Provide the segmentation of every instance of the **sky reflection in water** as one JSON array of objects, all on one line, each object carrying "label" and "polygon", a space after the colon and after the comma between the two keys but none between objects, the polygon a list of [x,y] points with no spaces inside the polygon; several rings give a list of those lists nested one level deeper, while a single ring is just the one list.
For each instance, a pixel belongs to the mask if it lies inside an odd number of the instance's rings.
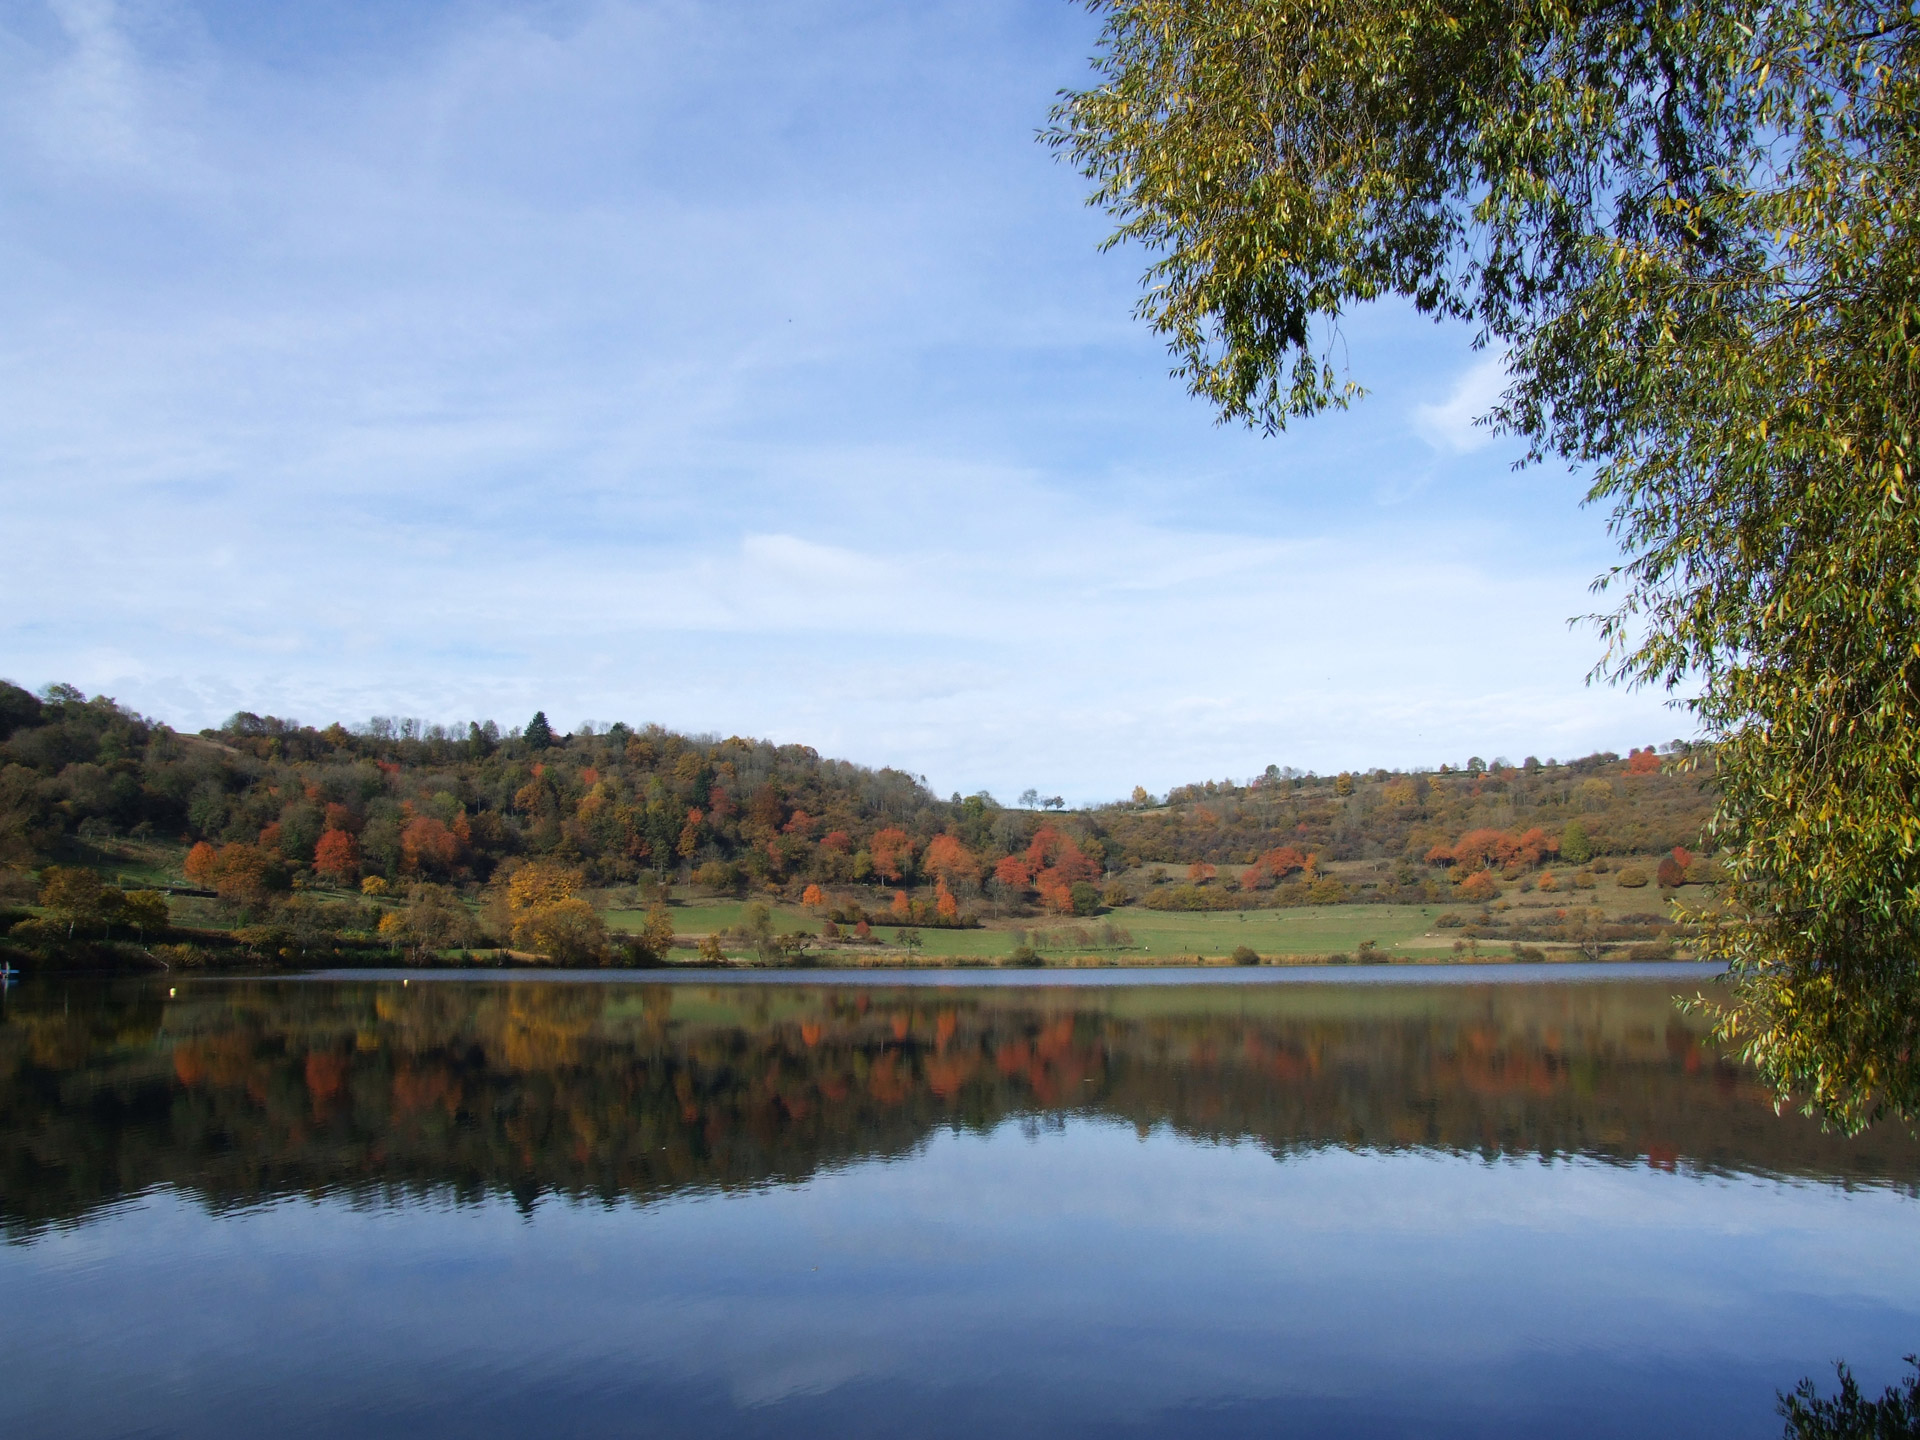
[{"label": "sky reflection in water", "polygon": [[1844,1143],[1771,1111],[1668,1005],[1669,985],[1617,983],[1561,986],[914,992],[880,989],[235,983],[49,991],[15,993],[0,1029],[4,1146],[0,1430],[11,1436],[144,1433],[457,1434],[1778,1434],[1772,1391],[1844,1354],[1876,1385],[1920,1342],[1919,1149],[1897,1134]]}]

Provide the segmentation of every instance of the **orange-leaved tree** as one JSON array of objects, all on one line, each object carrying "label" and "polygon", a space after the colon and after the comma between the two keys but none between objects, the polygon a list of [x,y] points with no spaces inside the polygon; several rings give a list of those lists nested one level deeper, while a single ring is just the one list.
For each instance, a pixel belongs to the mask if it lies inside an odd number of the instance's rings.
[{"label": "orange-leaved tree", "polygon": [[1481,868],[1470,875],[1461,883],[1460,892],[1463,897],[1475,901],[1484,901],[1493,899],[1499,894],[1499,888],[1490,869]]},{"label": "orange-leaved tree", "polygon": [[201,840],[190,849],[183,866],[186,877],[193,883],[204,888],[212,888],[216,853],[215,847],[207,841]]},{"label": "orange-leaved tree", "polygon": [[411,875],[425,872],[442,873],[451,870],[458,856],[458,842],[446,824],[434,817],[418,816],[409,821],[401,831],[402,869]]},{"label": "orange-leaved tree", "polygon": [[264,902],[270,890],[285,888],[285,874],[277,858],[255,845],[240,842],[221,846],[214,854],[210,868],[210,884],[222,900],[248,908],[256,907]]},{"label": "orange-leaved tree", "polygon": [[1047,909],[1064,915],[1073,911],[1071,888],[1077,882],[1089,882],[1099,874],[1098,867],[1073,838],[1050,825],[1043,825],[1035,833],[1026,853],[1025,860],[1032,874],[1032,883],[1039,892]]},{"label": "orange-leaved tree", "polygon": [[933,838],[927,846],[921,865],[922,870],[947,885],[977,880],[980,869],[979,859],[956,837],[949,834],[943,834]]},{"label": "orange-leaved tree", "polygon": [[357,844],[352,834],[342,829],[329,829],[323,833],[315,848],[314,869],[323,877],[341,884],[349,884],[358,876],[359,858]]},{"label": "orange-leaved tree", "polygon": [[690,808],[676,845],[676,851],[683,858],[691,858],[698,851],[701,841],[701,829],[704,818],[702,812],[697,808]]},{"label": "orange-leaved tree", "polygon": [[1287,845],[1271,849],[1258,856],[1254,864],[1242,873],[1241,884],[1246,889],[1265,888],[1293,873],[1307,869],[1312,864],[1312,856],[1293,846]]},{"label": "orange-leaved tree", "polygon": [[1536,826],[1522,833],[1515,834],[1493,828],[1481,828],[1466,832],[1452,845],[1437,845],[1427,852],[1427,863],[1456,866],[1470,873],[1490,866],[1500,868],[1516,864],[1535,865],[1559,849],[1559,843]]},{"label": "orange-leaved tree", "polygon": [[868,847],[875,873],[891,883],[897,883],[904,877],[913,860],[913,843],[905,831],[889,826],[875,833]]}]

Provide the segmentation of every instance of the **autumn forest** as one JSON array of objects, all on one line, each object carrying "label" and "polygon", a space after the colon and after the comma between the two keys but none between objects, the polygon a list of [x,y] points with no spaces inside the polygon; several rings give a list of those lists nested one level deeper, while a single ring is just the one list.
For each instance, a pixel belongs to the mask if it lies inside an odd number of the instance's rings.
[{"label": "autumn forest", "polygon": [[[63,685],[36,694],[6,684],[0,691],[0,921],[17,965],[54,964],[77,947],[124,944],[180,962],[404,955],[416,960],[479,950],[564,962],[648,964],[739,955],[794,962],[822,946],[874,943],[876,926],[911,947],[924,932],[1140,912],[1212,914],[1337,905],[1467,905],[1592,889],[1596,872],[1655,896],[1715,878],[1704,830],[1711,805],[1712,756],[1677,743],[1566,760],[1481,761],[1415,773],[1380,770],[1318,776],[1275,765],[1243,781],[1214,780],[1074,811],[1031,793],[1012,806],[983,793],[941,799],[913,775],[825,758],[809,747],[614,725],[558,734],[541,713],[520,727],[474,722],[459,730],[395,718],[319,727],[245,713],[193,735]],[[730,929],[691,940],[683,907],[699,899],[751,902]],[[609,927],[608,907],[631,909],[635,924]],[[812,923],[781,932],[778,915],[799,913]]]}]

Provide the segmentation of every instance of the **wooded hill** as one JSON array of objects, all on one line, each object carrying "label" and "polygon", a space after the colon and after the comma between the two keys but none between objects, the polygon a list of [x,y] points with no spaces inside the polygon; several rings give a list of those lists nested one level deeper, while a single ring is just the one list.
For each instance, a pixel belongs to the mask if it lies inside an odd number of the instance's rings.
[{"label": "wooded hill", "polygon": [[[1082,913],[1129,903],[1196,909],[1369,900],[1482,899],[1462,886],[1473,877],[1699,845],[1711,802],[1711,755],[1701,752],[1597,754],[1572,762],[1313,777],[1273,768],[1245,784],[1211,782],[1074,813],[1004,807],[985,794],[940,800],[915,776],[823,758],[809,747],[618,725],[561,736],[538,714],[523,730],[473,723],[463,731],[383,719],[350,729],[239,713],[220,729],[185,735],[103,698],[56,685],[38,696],[0,682],[0,868],[13,873],[12,899],[48,901],[27,871],[52,864],[109,869],[123,840],[175,847],[172,871],[255,919],[300,889],[414,895],[415,929],[454,945],[478,943],[456,901],[486,891],[501,899],[495,943],[508,944],[507,881],[519,873],[514,915],[584,903],[579,893],[653,879],[847,909],[867,893],[876,922],[962,925],[983,914]],[[372,932],[381,914],[335,914],[327,929]],[[63,928],[87,922],[84,895]]]},{"label": "wooded hill", "polygon": [[892,852],[941,832],[961,808],[940,803],[911,775],[822,759],[812,748],[613,726],[598,734],[554,735],[544,722],[503,735],[491,722],[451,734],[441,727],[378,720],[350,731],[240,713],[220,729],[184,735],[101,698],[54,686],[43,698],[3,685],[0,701],[0,861],[16,865],[83,853],[88,843],[118,835],[177,837],[184,843],[249,844],[271,853],[289,872],[322,871],[345,883],[372,876],[484,882],[511,857],[555,856],[582,867],[594,883],[613,884],[721,860],[752,879],[900,877]]},{"label": "wooded hill", "polygon": [[1412,773],[1379,770],[1322,777],[1274,768],[1243,785],[1225,781],[1180,787],[1160,803],[1140,791],[1133,802],[1102,807],[1087,817],[1131,864],[1174,861],[1245,865],[1275,846],[1291,845],[1329,861],[1390,859],[1425,864],[1436,849],[1452,849],[1468,833],[1489,830],[1517,835],[1539,828],[1555,844],[1571,826],[1582,839],[1570,859],[1579,864],[1593,855],[1656,854],[1677,847],[1712,849],[1702,836],[1712,809],[1713,754],[1705,748],[1674,745],[1663,755],[1652,745],[1623,758],[1609,751],[1562,763],[1482,764]]}]

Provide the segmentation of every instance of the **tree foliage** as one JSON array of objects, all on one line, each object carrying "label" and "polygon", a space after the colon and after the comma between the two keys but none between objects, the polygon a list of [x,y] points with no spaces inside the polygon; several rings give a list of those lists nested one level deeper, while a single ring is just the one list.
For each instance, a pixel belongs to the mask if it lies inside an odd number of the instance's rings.
[{"label": "tree foliage", "polygon": [[49,918],[71,935],[78,929],[109,926],[119,918],[124,899],[120,890],[107,886],[94,871],[74,867],[50,866],[42,873],[39,899]]},{"label": "tree foliage", "polygon": [[1140,313],[1170,342],[1181,376],[1226,417],[1273,429],[1359,395],[1335,360],[1341,314],[1390,293],[1433,315],[1465,321],[1505,356],[1512,382],[1492,420],[1527,440],[1530,455],[1594,468],[1591,499],[1609,505],[1626,558],[1602,583],[1615,602],[1600,621],[1612,678],[1696,690],[1691,706],[1720,751],[1720,833],[1733,849],[1732,882],[1713,945],[1732,965],[1735,998],[1720,1023],[1777,1087],[1849,1127],[1885,1108],[1920,1114],[1920,583],[1920,531],[1910,475],[1920,396],[1920,247],[1914,207],[1920,146],[1920,34],[1911,0],[1795,0],[1765,8],[1690,0],[1570,8],[1550,0],[1366,0],[1330,8],[1306,0],[1092,0],[1107,17],[1096,86],[1061,97],[1050,138],[1081,165],[1125,240],[1154,254]]},{"label": "tree foliage", "polygon": [[1822,1397],[1812,1379],[1804,1379],[1792,1394],[1780,1396],[1778,1411],[1786,1419],[1785,1440],[1909,1440],[1920,1435],[1920,1359],[1908,1355],[1907,1362],[1913,1371],[1901,1386],[1889,1386],[1878,1400],[1866,1399],[1850,1369],[1844,1363],[1836,1366],[1839,1389],[1833,1397]]}]

